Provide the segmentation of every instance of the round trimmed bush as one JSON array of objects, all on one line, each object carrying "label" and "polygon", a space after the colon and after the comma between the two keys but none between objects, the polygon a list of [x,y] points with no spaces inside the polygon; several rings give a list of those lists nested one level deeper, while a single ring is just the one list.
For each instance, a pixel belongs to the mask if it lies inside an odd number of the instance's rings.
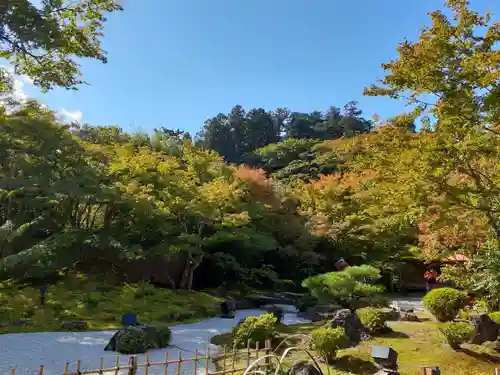
[{"label": "round trimmed bush", "polygon": [[475,329],[469,323],[463,322],[448,322],[442,324],[439,329],[442,334],[451,348],[455,349],[459,349],[461,344],[465,343],[469,341],[473,338],[475,333]]},{"label": "round trimmed bush", "polygon": [[128,327],[117,336],[116,341],[116,351],[123,354],[137,354],[146,352],[147,346],[146,333],[142,330],[138,328],[134,327]]},{"label": "round trimmed bush", "polygon": [[254,343],[259,342],[259,344],[263,344],[266,340],[274,338],[276,334],[276,330],[278,322],[276,317],[271,312],[257,317],[252,316],[247,318],[238,326],[233,329],[232,336],[234,344],[239,347],[245,346],[249,340]]},{"label": "round trimmed bush", "polygon": [[372,333],[378,333],[387,332],[389,329],[386,322],[389,320],[389,314],[380,309],[374,308],[363,308],[356,311],[356,315],[357,314],[362,324]]},{"label": "round trimmed bush", "polygon": [[423,299],[423,303],[425,308],[439,321],[444,322],[454,320],[461,309],[465,307],[467,302],[467,297],[465,293],[452,288],[440,288],[430,291]]},{"label": "round trimmed bush", "polygon": [[500,312],[493,312],[488,314],[490,318],[491,319],[496,323],[500,324]]},{"label": "round trimmed bush", "polygon": [[347,341],[345,330],[341,327],[334,328],[328,327],[323,327],[314,330],[311,332],[312,342],[312,347],[329,362],[335,358],[337,351],[343,347]]}]

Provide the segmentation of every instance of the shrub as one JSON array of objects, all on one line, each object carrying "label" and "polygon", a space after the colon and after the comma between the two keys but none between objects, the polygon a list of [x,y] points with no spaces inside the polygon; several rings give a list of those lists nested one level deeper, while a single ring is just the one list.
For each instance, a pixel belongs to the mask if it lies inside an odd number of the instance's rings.
[{"label": "shrub", "polygon": [[268,339],[271,339],[275,336],[277,323],[277,319],[271,312],[257,317],[247,317],[239,326],[234,328],[232,333],[233,343],[237,346],[241,347],[246,345],[248,341],[263,343]]},{"label": "shrub", "polygon": [[389,330],[389,328],[386,323],[389,319],[389,314],[379,309],[375,308],[364,308],[360,309],[356,312],[362,324],[372,333],[380,333]]},{"label": "shrub", "polygon": [[103,298],[102,294],[98,292],[91,292],[86,294],[85,294],[83,298],[83,303],[90,308],[93,309],[98,307],[99,303]]},{"label": "shrub", "polygon": [[146,296],[150,296],[154,295],[156,290],[155,289],[154,285],[147,281],[140,281],[133,289],[134,296],[137,300]]},{"label": "shrub", "polygon": [[499,324],[500,324],[500,312],[493,312],[489,314],[488,314],[491,319],[495,322]]},{"label": "shrub", "polygon": [[276,317],[277,321],[277,324],[280,324],[284,316],[284,312],[283,309],[277,306],[271,306],[268,310],[268,312],[272,314]]},{"label": "shrub", "polygon": [[312,307],[318,304],[318,302],[317,298],[309,294],[307,294],[302,296],[296,300],[295,305],[300,312],[304,312],[310,307]]},{"label": "shrub", "polygon": [[474,335],[475,331],[473,327],[469,324],[464,322],[448,322],[442,324],[439,329],[445,338],[450,347],[454,349],[459,349],[460,345],[472,339]]},{"label": "shrub", "polygon": [[334,359],[338,350],[344,346],[347,340],[346,337],[345,330],[340,327],[336,328],[326,327],[316,329],[311,332],[312,342],[313,348],[329,362]]},{"label": "shrub", "polygon": [[156,328],[158,332],[159,344],[161,348],[167,347],[170,343],[172,334],[170,329],[166,326],[158,326],[160,327],[156,327]]},{"label": "shrub", "polygon": [[166,326],[149,326],[147,325],[142,327],[139,329],[143,330],[146,336],[146,348],[149,349],[166,348],[170,343],[171,337],[171,333],[170,329]]},{"label": "shrub", "polygon": [[440,288],[430,291],[423,299],[423,303],[426,309],[438,320],[444,322],[453,320],[457,315],[460,310],[466,306],[467,298],[465,293],[452,288]]},{"label": "shrub", "polygon": [[147,348],[146,333],[142,330],[138,328],[134,327],[128,327],[117,336],[116,343],[116,351],[123,354],[137,354],[146,352]]}]

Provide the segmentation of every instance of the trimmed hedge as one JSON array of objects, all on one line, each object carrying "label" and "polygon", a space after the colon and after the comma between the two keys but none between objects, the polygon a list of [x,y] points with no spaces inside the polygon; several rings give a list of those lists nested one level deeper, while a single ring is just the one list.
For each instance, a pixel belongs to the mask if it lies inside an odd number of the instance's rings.
[{"label": "trimmed hedge", "polygon": [[320,355],[324,356],[329,364],[336,356],[337,351],[340,349],[346,344],[347,340],[346,334],[344,328],[340,327],[336,328],[326,327],[316,329],[311,332],[313,350],[314,348],[318,353]]},{"label": "trimmed hedge", "polygon": [[269,313],[256,317],[252,316],[246,318],[243,322],[233,329],[232,334],[233,344],[239,347],[244,347],[249,340],[254,343],[259,342],[259,344],[263,344],[267,340],[275,337],[277,330],[278,319],[276,317],[273,313]]},{"label": "trimmed hedge", "polygon": [[357,314],[362,324],[367,328],[370,333],[379,333],[386,332],[390,329],[387,325],[387,321],[389,320],[389,314],[379,309],[375,308],[363,308],[356,311],[356,315]]},{"label": "trimmed hedge", "polygon": [[443,335],[450,347],[456,350],[460,348],[460,345],[469,341],[474,337],[475,331],[474,327],[468,323],[462,322],[448,322],[442,324],[439,329]]},{"label": "trimmed hedge", "polygon": [[453,320],[458,314],[460,310],[466,306],[467,301],[467,297],[464,292],[451,288],[439,288],[431,291],[423,298],[424,307],[439,321],[444,322]]}]

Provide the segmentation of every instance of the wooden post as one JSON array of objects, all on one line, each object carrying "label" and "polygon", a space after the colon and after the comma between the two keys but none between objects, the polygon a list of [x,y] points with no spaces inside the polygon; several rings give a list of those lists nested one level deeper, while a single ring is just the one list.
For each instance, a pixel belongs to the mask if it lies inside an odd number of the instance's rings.
[{"label": "wooden post", "polygon": [[15,368],[12,368],[11,371],[11,375],[15,375]]},{"label": "wooden post", "polygon": [[232,359],[231,374],[234,375],[235,371],[236,354],[235,346],[233,346],[232,355]]},{"label": "wooden post", "polygon": [[179,350],[178,354],[177,371],[177,375],[181,375],[181,371],[182,357],[182,351]]},{"label": "wooden post", "polygon": [[493,375],[500,375],[500,369],[495,369],[495,371]]},{"label": "wooden post", "polygon": [[223,351],[223,369],[222,371],[223,375],[226,375],[226,360],[227,352],[226,347],[224,344]]},{"label": "wooden post", "polygon": [[209,348],[207,345],[205,360],[205,374],[208,375],[209,373],[209,360],[210,362],[209,354]]},{"label": "wooden post", "polygon": [[[256,349],[255,347],[256,353],[256,359],[260,358],[259,357],[259,343],[257,340],[256,345]],[[259,361],[256,365],[256,370],[258,371],[260,366],[259,365]]]},{"label": "wooden post", "polygon": [[103,373],[103,357],[101,357],[100,360],[100,362],[99,375],[102,375]]},{"label": "wooden post", "polygon": [[65,365],[65,368],[64,375],[69,375],[69,365],[71,364],[67,361]]},{"label": "wooden post", "polygon": [[251,342],[249,339],[247,342],[247,354],[246,367],[247,369],[250,365],[251,353],[250,345],[251,347]]},{"label": "wooden post", "polygon": [[77,363],[77,373],[79,374],[81,371],[81,360],[78,360]]},{"label": "wooden post", "polygon": [[165,369],[164,375],[168,375],[168,352],[166,352],[165,355],[165,367],[164,371]]},{"label": "wooden post", "polygon": [[43,375],[44,369],[44,365],[40,365],[39,374],[39,375]]},{"label": "wooden post", "polygon": [[[271,345],[270,340],[266,340],[265,343],[265,354],[266,356],[270,354],[270,349]],[[270,358],[267,357],[265,361],[265,371],[267,374],[270,370]]]},{"label": "wooden post", "polygon": [[146,362],[145,371],[145,375],[149,375],[150,358],[149,351],[147,351],[146,354]]},{"label": "wooden post", "polygon": [[120,357],[121,356],[117,355],[116,360],[115,375],[118,375],[119,374],[120,364]]},{"label": "wooden post", "polygon": [[135,356],[131,356],[129,359],[129,364],[128,375],[137,375],[137,357]]},{"label": "wooden post", "polygon": [[194,375],[198,375],[198,351],[196,348],[195,353],[195,355],[193,359],[194,363],[193,366],[194,364],[194,369],[193,373]]}]

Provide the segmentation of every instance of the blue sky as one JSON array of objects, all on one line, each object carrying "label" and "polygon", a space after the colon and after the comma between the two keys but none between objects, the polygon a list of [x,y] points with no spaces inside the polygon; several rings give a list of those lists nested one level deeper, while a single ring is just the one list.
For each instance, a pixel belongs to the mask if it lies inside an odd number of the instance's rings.
[{"label": "blue sky", "polygon": [[[380,64],[394,57],[397,44],[405,38],[416,39],[423,24],[428,22],[427,12],[442,7],[444,0],[170,0],[124,0],[124,12],[111,16],[106,26],[103,47],[108,53],[109,61],[106,65],[91,61],[81,61],[85,78],[90,84],[75,92],[58,89],[43,95],[28,85],[24,86],[25,93],[84,122],[96,125],[118,125],[129,131],[139,130],[148,131],[159,126],[183,129],[195,134],[206,119],[220,112],[228,113],[233,105],[240,104],[246,108],[261,107],[267,109],[286,107],[296,111],[326,110],[330,105],[343,106],[347,101],[356,100],[368,118],[376,113],[383,117],[392,116],[404,110],[404,104],[382,98],[362,97],[363,88],[384,76]],[[497,0],[471,0],[475,9],[493,11],[495,20],[500,18],[500,5]]]}]

